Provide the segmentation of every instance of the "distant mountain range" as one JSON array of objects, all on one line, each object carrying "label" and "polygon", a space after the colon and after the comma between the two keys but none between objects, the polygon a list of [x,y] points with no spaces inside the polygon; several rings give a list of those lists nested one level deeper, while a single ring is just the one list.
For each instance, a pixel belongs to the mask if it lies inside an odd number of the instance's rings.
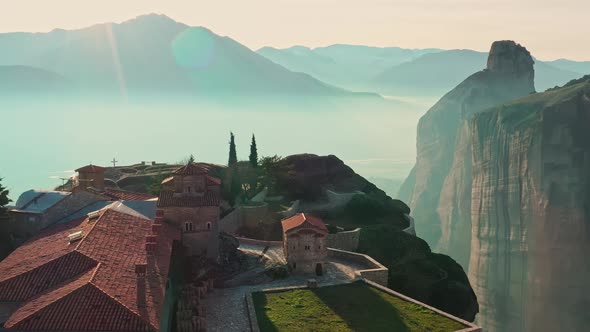
[{"label": "distant mountain range", "polygon": [[[488,53],[469,50],[413,49],[386,48],[346,45],[335,45],[326,47],[312,49],[300,46],[283,49],[264,47],[256,52],[291,70],[305,72],[326,82],[349,89],[375,91],[385,95],[441,95],[455,86],[472,73],[484,69],[487,61]],[[579,62],[562,59],[548,62],[536,60],[535,69],[535,83],[537,91],[543,91],[590,73],[590,62]]]},{"label": "distant mountain range", "polygon": [[[377,93],[387,96],[438,96],[449,90],[475,71],[485,68],[487,53],[463,50],[383,48],[354,45],[335,45],[313,49],[301,46],[284,49],[265,47],[255,52],[229,37],[220,36],[203,27],[192,27],[175,21],[163,15],[150,14],[120,23],[106,23],[75,30],[57,29],[47,33],[0,33],[0,93],[61,92],[82,96],[86,94],[139,95],[179,95],[195,97],[224,96],[281,96],[346,97],[379,100]],[[549,62],[536,61],[536,90],[541,91],[590,73],[590,62],[578,62],[563,59]]]},{"label": "distant mountain range", "polygon": [[[230,94],[235,95],[278,95],[283,94],[323,96],[366,96],[370,94],[356,94],[322,82],[307,74],[293,72],[267,59],[228,37],[222,37],[203,27],[190,27],[162,15],[144,15],[119,24],[112,23],[100,24],[77,30],[54,30],[48,33],[10,33],[0,34],[0,66],[18,66],[23,73],[29,67],[20,83],[12,88],[26,91],[29,87],[34,90],[39,89],[50,76],[63,78],[79,91],[102,93],[188,93],[192,95]],[[6,69],[0,70],[0,86],[11,86],[13,72],[8,76]]]},{"label": "distant mountain range", "polygon": [[294,71],[307,73],[323,81],[340,86],[347,86],[354,89],[365,88],[372,79],[383,72],[397,65],[415,60],[423,55],[443,51],[439,49],[424,49],[416,50],[393,47],[382,48],[356,45],[333,45],[331,46],[312,49],[302,46],[296,46],[285,49],[278,49],[270,47],[261,48],[257,52],[273,61]]}]

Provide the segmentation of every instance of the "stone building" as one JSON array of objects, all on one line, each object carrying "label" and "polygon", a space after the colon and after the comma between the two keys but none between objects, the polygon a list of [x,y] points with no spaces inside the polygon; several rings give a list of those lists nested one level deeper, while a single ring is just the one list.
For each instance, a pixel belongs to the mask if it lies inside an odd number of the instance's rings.
[{"label": "stone building", "polygon": [[98,190],[104,190],[105,186],[104,177],[105,168],[103,167],[90,164],[86,166],[81,167],[75,170],[78,174],[74,182],[74,186],[84,188],[90,187],[94,188]]},{"label": "stone building", "polygon": [[326,242],[328,231],[323,221],[319,218],[303,213],[299,213],[289,218],[282,220],[283,236],[283,246],[284,254],[290,270],[296,273],[315,273],[319,275],[323,274],[325,267],[328,252]]},{"label": "stone building", "polygon": [[158,209],[157,215],[162,217],[168,222],[180,229],[182,233],[182,243],[188,249],[187,255],[205,255],[211,259],[217,259],[218,253],[218,242],[219,228],[218,224],[220,212],[220,180],[208,174],[208,169],[193,163],[189,163],[173,172],[173,176],[164,180],[157,205]]}]

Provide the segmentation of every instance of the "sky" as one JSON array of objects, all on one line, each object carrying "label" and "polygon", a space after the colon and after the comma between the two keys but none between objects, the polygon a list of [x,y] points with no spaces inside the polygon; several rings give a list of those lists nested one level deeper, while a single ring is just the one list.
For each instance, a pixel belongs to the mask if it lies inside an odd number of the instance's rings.
[{"label": "sky", "polygon": [[69,29],[85,27],[97,23],[124,21],[143,14],[154,13],[164,14],[178,21],[195,26],[205,26],[219,34],[229,36],[254,50],[264,46],[285,47],[300,45],[315,47],[339,43],[379,46],[396,46],[408,48],[434,48],[453,49],[462,48],[486,51],[494,40],[512,39],[527,47],[535,57],[544,60],[563,58],[578,60],[590,60],[590,28],[587,15],[590,11],[590,1],[586,0],[339,0],[194,0],[190,1],[116,0],[91,1],[87,0],[0,0],[0,32],[28,31],[45,32],[57,28]]}]

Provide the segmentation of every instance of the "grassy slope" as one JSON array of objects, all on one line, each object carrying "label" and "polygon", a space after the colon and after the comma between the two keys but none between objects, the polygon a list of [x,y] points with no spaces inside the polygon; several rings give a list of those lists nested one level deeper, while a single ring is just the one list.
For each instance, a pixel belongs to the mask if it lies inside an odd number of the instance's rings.
[{"label": "grassy slope", "polygon": [[279,331],[377,331],[420,332],[425,331],[438,332],[457,331],[465,326],[449,319],[423,307],[405,301],[368,286],[360,281],[352,284],[324,287],[312,290],[298,290],[267,294],[260,292],[253,294],[254,303],[260,328],[262,332]]}]

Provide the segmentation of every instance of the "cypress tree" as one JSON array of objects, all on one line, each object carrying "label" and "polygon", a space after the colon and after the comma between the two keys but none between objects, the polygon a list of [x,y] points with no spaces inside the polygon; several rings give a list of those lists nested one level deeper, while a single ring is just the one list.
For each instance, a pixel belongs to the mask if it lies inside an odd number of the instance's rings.
[{"label": "cypress tree", "polygon": [[237,164],[237,155],[236,151],[235,140],[233,132],[230,132],[230,139],[229,146],[230,144],[229,155],[228,166],[233,166]]},{"label": "cypress tree", "polygon": [[249,161],[253,168],[258,166],[258,156],[256,142],[254,134],[252,135],[252,139],[250,147],[250,152]]}]

